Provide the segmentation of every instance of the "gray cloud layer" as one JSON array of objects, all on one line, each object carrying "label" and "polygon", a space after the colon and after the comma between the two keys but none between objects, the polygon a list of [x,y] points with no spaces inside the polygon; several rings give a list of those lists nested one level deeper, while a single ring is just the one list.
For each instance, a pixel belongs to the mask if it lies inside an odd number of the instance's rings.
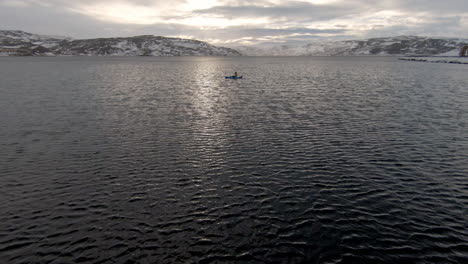
[{"label": "gray cloud layer", "polygon": [[318,21],[331,19],[345,15],[350,15],[358,12],[357,6],[341,5],[316,5],[305,2],[298,2],[292,1],[285,4],[281,4],[273,6],[258,6],[254,5],[230,6],[219,6],[208,9],[194,11],[194,13],[203,14],[220,14],[228,18],[244,17],[251,18],[259,17],[282,18],[286,18],[293,21],[300,21],[303,23],[307,21]]},{"label": "gray cloud layer", "polygon": [[[468,38],[468,6],[465,0],[448,0],[444,1],[432,0],[385,0],[376,2],[372,0],[338,0],[317,4],[313,1],[269,1],[265,0],[255,1],[220,1],[208,7],[202,5],[198,8],[195,1],[184,0],[166,1],[142,0],[77,0],[73,1],[61,0],[0,0],[0,21],[1,29],[19,29],[34,33],[63,35],[78,38],[125,36],[148,34],[171,36],[188,36],[220,44],[231,45],[265,42],[297,42],[320,38],[332,38],[371,37],[410,34],[434,36],[461,37]],[[106,9],[101,10],[93,9],[97,3],[110,8],[117,4],[124,4],[128,8],[134,7],[146,11],[149,23],[135,23],[129,22],[123,23],[115,20],[120,13],[112,14],[113,20],[107,19]],[[200,25],[190,22],[213,18],[221,22],[225,21],[227,25],[218,25],[214,22],[207,25]],[[173,11],[190,3],[195,3],[192,9],[181,12]],[[134,11],[128,10],[128,14],[140,15]],[[151,10],[155,13],[153,18]]]}]

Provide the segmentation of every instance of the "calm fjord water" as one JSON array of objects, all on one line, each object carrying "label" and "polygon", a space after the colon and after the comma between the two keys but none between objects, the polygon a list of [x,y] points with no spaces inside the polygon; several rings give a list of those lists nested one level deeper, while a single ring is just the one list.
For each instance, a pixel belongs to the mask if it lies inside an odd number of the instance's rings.
[{"label": "calm fjord water", "polygon": [[[158,58],[107,58],[57,57],[53,58],[0,58],[0,263],[468,263],[468,66],[458,65],[402,62],[392,58],[347,57],[339,58],[222,58],[200,57]],[[244,75],[244,80],[226,80],[222,77],[235,71]]]}]

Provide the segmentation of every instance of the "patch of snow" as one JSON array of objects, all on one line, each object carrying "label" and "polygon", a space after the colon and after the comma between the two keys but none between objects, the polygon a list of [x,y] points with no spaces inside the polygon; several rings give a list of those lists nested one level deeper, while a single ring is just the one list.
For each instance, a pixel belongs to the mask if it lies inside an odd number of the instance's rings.
[{"label": "patch of snow", "polygon": [[193,43],[188,42],[174,41],[173,44],[177,46],[182,47],[194,49],[198,47],[200,46],[196,44],[192,42]]},{"label": "patch of snow", "polygon": [[47,48],[51,48],[56,46],[60,43],[44,43],[42,44],[41,45],[41,46]]},{"label": "patch of snow", "polygon": [[400,41],[385,41],[380,44],[388,46],[398,43],[400,43]]},{"label": "patch of snow", "polygon": [[23,45],[16,45],[12,46],[0,46],[0,48],[16,49],[23,48]]},{"label": "patch of snow", "polygon": [[460,51],[459,49],[455,49],[453,50],[445,53],[434,55],[437,56],[458,56]]}]

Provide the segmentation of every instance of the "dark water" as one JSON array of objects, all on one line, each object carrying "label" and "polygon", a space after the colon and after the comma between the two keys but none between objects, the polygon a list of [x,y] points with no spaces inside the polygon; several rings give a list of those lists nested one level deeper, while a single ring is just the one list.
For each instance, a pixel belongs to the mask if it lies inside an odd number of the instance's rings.
[{"label": "dark water", "polygon": [[[468,263],[468,66],[403,62],[390,58],[58,58],[0,58],[0,263]],[[244,80],[226,80],[222,77],[235,71],[244,74]]]}]

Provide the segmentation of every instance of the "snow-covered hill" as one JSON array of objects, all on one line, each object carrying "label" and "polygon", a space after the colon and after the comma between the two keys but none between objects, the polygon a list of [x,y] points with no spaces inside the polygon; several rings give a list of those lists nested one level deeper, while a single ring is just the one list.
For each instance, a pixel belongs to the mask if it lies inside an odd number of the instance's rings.
[{"label": "snow-covered hill", "polygon": [[244,46],[234,49],[219,47],[197,40],[175,38],[147,35],[122,38],[106,38],[74,40],[66,37],[46,36],[33,34],[21,31],[0,30],[0,55],[77,55],[100,56],[237,56],[241,55],[258,56],[348,56],[359,55],[432,56],[436,55],[451,56],[456,56],[461,46],[468,45],[468,39],[434,38],[411,36],[403,36],[362,40],[334,41],[318,41],[303,45]]},{"label": "snow-covered hill", "polygon": [[103,55],[124,56],[238,56],[242,54],[232,49],[221,47],[217,47],[202,41],[186,39],[162,37],[158,36],[146,35],[126,38],[106,38],[82,40],[77,40],[65,42],[53,49],[56,54],[63,55],[90,55],[99,56]]},{"label": "snow-covered hill", "polygon": [[105,38],[78,40],[62,37],[52,37],[33,34],[21,31],[16,31],[2,30],[0,33],[0,55],[78,55],[101,56],[240,56],[241,54],[235,50],[229,48],[217,47],[202,41],[186,39],[161,37],[148,35],[124,38]]},{"label": "snow-covered hill", "polygon": [[0,30],[0,55],[7,55],[11,54],[28,55],[48,54],[51,55],[50,50],[51,48],[55,47],[64,41],[70,41],[71,38],[56,36],[47,36],[28,33],[23,31],[15,30]]},{"label": "snow-covered hill", "polygon": [[468,39],[433,38],[412,36],[397,36],[399,37],[377,38],[362,40],[336,41],[319,41],[304,45],[295,46],[293,45],[239,47],[237,50],[246,55],[255,56],[342,56],[365,55],[427,55],[450,54],[457,54],[461,45],[468,45]]}]

